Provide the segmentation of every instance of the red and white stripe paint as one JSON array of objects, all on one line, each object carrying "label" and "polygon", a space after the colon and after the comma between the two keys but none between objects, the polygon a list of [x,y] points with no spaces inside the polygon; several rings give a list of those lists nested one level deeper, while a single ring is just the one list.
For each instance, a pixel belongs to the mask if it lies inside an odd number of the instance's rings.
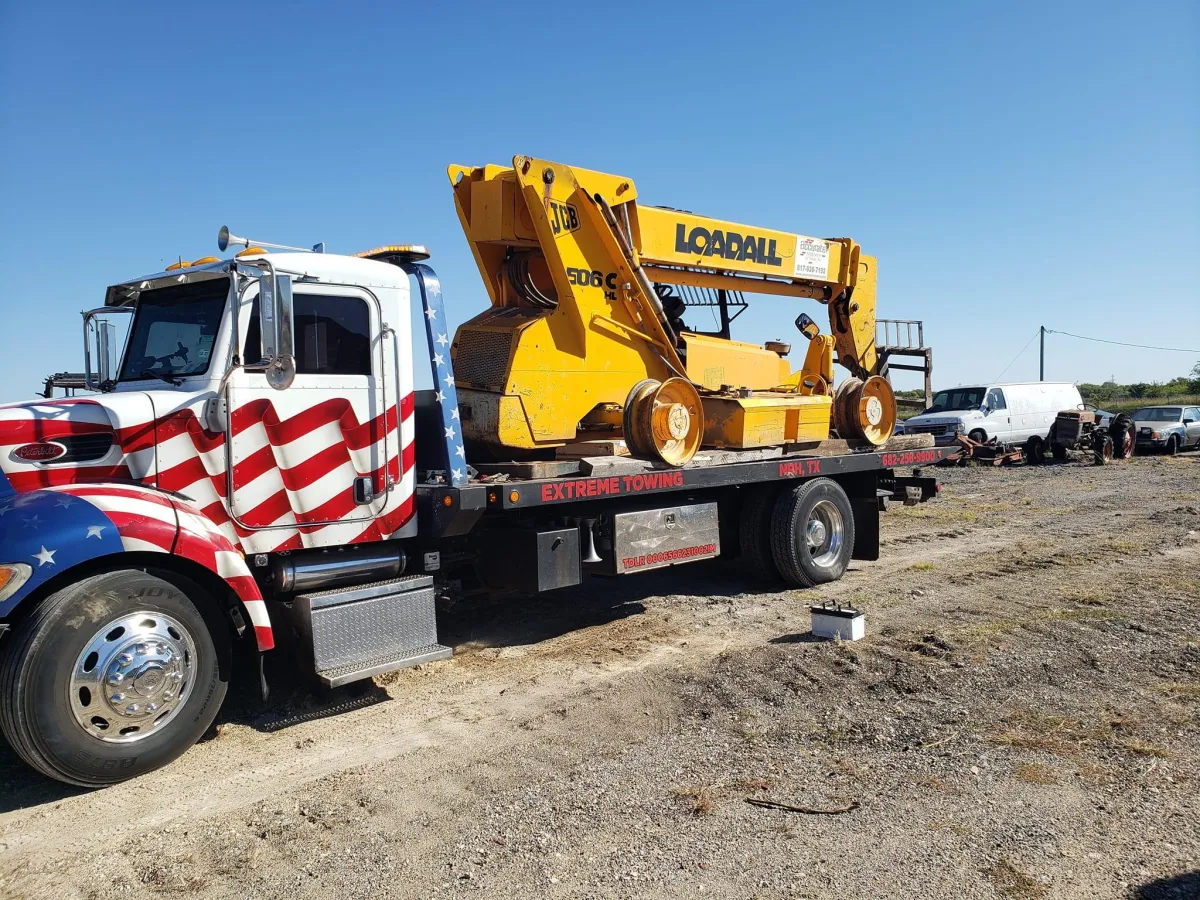
[{"label": "red and white stripe paint", "polygon": [[236,594],[253,626],[259,650],[268,650],[274,647],[273,632],[264,600],[242,554],[208,518],[179,499],[149,488],[136,485],[96,484],[56,486],[56,491],[85,499],[104,513],[114,523],[126,551],[174,554],[199,564],[223,579]]}]

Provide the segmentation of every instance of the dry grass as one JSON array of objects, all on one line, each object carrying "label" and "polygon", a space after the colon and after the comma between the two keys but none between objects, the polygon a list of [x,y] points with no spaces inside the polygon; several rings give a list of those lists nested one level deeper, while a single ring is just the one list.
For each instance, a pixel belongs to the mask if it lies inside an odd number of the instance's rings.
[{"label": "dry grass", "polygon": [[1139,755],[1152,756],[1161,759],[1167,759],[1171,756],[1170,752],[1163,747],[1132,738],[1121,738],[1113,742],[1119,747],[1132,753]]},{"label": "dry grass", "polygon": [[1190,699],[1200,699],[1200,684],[1191,682],[1165,682],[1156,686],[1156,690],[1169,696],[1177,698]]},{"label": "dry grass", "polygon": [[690,813],[695,816],[708,816],[714,811],[714,786],[678,786],[671,789],[671,793],[680,800],[685,802]]},{"label": "dry grass", "polygon": [[1089,585],[1067,584],[1060,587],[1060,595],[1064,600],[1081,605],[1092,606],[1104,606],[1108,602],[1098,589]]},{"label": "dry grass", "polygon": [[915,563],[910,566],[911,569],[917,571],[928,571],[936,568],[935,563],[922,561]]},{"label": "dry grass", "polygon": [[1120,713],[1099,714],[1085,721],[1074,717],[1048,714],[1028,709],[1015,709],[1003,718],[1001,728],[989,736],[990,741],[1020,750],[1039,751],[1066,758],[1077,758],[1087,750],[1115,749],[1138,755],[1170,758],[1170,752],[1165,748],[1140,740],[1130,733],[1139,726],[1137,722]]},{"label": "dry grass", "polygon": [[1016,900],[1036,900],[1047,896],[1047,889],[1031,876],[1021,871],[1005,858],[1002,857],[981,871],[995,883],[997,890],[1002,896]]},{"label": "dry grass", "polygon": [[1014,777],[1021,781],[1031,784],[1048,785],[1058,784],[1059,780],[1054,770],[1049,766],[1038,763],[1027,763],[1016,767],[1014,771]]},{"label": "dry grass", "polygon": [[1031,628],[1066,621],[1080,622],[1113,620],[1123,618],[1118,613],[1096,608],[1097,603],[1092,603],[1081,609],[1071,609],[1053,608],[1040,610],[1031,615],[1021,618],[997,619],[960,629],[956,633],[957,638],[965,643],[969,644],[1011,634],[1025,628]]},{"label": "dry grass", "polygon": [[932,790],[950,795],[961,795],[962,791],[957,787],[939,776],[935,775],[918,776],[913,782],[917,785]]}]

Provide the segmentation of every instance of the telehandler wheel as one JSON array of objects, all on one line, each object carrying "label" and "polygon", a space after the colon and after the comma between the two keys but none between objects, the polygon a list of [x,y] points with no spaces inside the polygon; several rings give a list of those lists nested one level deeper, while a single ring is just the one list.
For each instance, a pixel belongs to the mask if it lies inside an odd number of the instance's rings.
[{"label": "telehandler wheel", "polygon": [[79,786],[96,787],[126,780],[170,763],[195,743],[211,724],[227,692],[230,650],[229,634],[221,621],[209,622],[179,586],[145,571],[122,570],[96,575],[66,587],[47,598],[19,623],[5,646],[0,645],[0,727],[12,748],[27,764],[54,779]]},{"label": "telehandler wheel", "polygon": [[826,478],[818,478],[783,492],[776,501],[772,516],[772,557],[784,581],[793,587],[810,587],[840,579],[849,565],[855,538],[853,513],[848,497],[838,483]]},{"label": "telehandler wheel", "polygon": [[1103,465],[1109,462],[1113,459],[1114,451],[1114,443],[1112,437],[1106,433],[1100,432],[1095,435],[1093,450],[1096,465]]},{"label": "telehandler wheel", "polygon": [[1115,416],[1108,429],[1114,444],[1114,458],[1122,459],[1131,458],[1134,454],[1136,438],[1136,430],[1131,417],[1123,413]]},{"label": "telehandler wheel", "polygon": [[889,381],[881,376],[871,376],[865,382],[855,377],[848,378],[837,387],[834,395],[831,412],[832,424],[842,439],[863,439],[875,446],[883,446],[893,435],[898,417],[894,392]]},{"label": "telehandler wheel", "polygon": [[776,585],[781,581],[780,574],[772,556],[772,518],[779,491],[773,484],[748,489],[740,510],[739,525],[740,561],[749,576],[768,584]]},{"label": "telehandler wheel", "polygon": [[658,459],[670,465],[680,466],[691,460],[700,446],[704,428],[703,408],[696,388],[684,378],[672,377],[661,383],[650,379],[640,382],[631,390],[623,416],[626,442],[632,454],[641,458]]}]

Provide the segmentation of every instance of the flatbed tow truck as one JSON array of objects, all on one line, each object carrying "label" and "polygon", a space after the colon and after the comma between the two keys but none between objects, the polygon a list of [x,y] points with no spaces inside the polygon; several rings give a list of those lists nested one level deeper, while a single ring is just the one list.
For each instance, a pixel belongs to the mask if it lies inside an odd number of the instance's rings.
[{"label": "flatbed tow truck", "polygon": [[[206,257],[108,287],[103,306],[84,313],[85,395],[0,405],[0,730],[22,760],[51,778],[96,787],[143,774],[177,759],[210,727],[239,659],[263,659],[284,649],[321,683],[334,687],[452,654],[437,637],[436,608],[474,591],[522,594],[570,588],[589,576],[617,576],[722,556],[743,558],[752,572],[798,588],[837,580],[853,559],[878,558],[880,510],[889,499],[915,504],[937,495],[935,479],[894,470],[937,463],[949,450],[889,437],[888,385],[872,385],[871,349],[853,337],[874,332],[874,281],[853,298],[856,245],[723,226],[724,256],[713,266],[682,231],[682,253],[702,255],[684,267],[664,253],[654,276],[699,284],[712,274],[723,334],[707,337],[686,329],[667,289],[649,298],[650,226],[658,211],[637,221],[628,180],[612,183],[628,200],[618,211],[583,194],[529,196],[572,234],[572,215],[612,225],[625,246],[612,274],[490,254],[478,220],[463,223],[485,276],[503,258],[519,297],[492,281],[493,309],[460,328],[453,350],[437,277],[419,246],[390,246],[349,256],[244,241],[222,229],[218,247],[247,246],[228,258]],[[779,344],[761,348],[727,340],[738,287],[827,302],[835,335],[819,335],[807,316],[797,323],[810,343],[804,369],[789,376]],[[554,317],[582,307],[585,284],[590,302],[608,304],[587,328],[606,330],[605,341],[575,355]],[[520,354],[548,349],[522,329],[547,323],[557,361],[542,373],[564,393],[539,397]],[[841,362],[857,374],[848,394],[835,392],[830,367],[835,345]],[[789,248],[804,258],[782,279],[757,275],[755,267],[788,259]],[[419,350],[410,340],[410,297],[414,287],[425,334]],[[118,354],[112,316],[131,315],[125,346]],[[426,358],[434,388],[414,390],[414,367]],[[521,156],[510,170],[474,170],[476,184],[520,170]],[[528,232],[527,246],[550,251],[555,235]],[[751,249],[741,283],[734,243]],[[525,419],[505,418],[524,403]]]}]

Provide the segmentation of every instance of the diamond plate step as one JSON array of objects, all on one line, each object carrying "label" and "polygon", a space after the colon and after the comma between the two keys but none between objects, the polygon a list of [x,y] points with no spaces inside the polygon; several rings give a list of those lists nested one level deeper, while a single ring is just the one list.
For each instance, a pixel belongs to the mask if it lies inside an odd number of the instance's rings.
[{"label": "diamond plate step", "polygon": [[317,672],[318,678],[328,687],[337,687],[353,682],[433,661],[449,658],[453,655],[452,648],[437,644],[432,644],[398,656],[386,657]]},{"label": "diamond plate step", "polygon": [[325,684],[335,686],[451,655],[452,651],[437,642],[434,582],[427,574],[396,578],[354,587],[301,594],[294,597],[293,612],[311,649],[314,670]]}]

